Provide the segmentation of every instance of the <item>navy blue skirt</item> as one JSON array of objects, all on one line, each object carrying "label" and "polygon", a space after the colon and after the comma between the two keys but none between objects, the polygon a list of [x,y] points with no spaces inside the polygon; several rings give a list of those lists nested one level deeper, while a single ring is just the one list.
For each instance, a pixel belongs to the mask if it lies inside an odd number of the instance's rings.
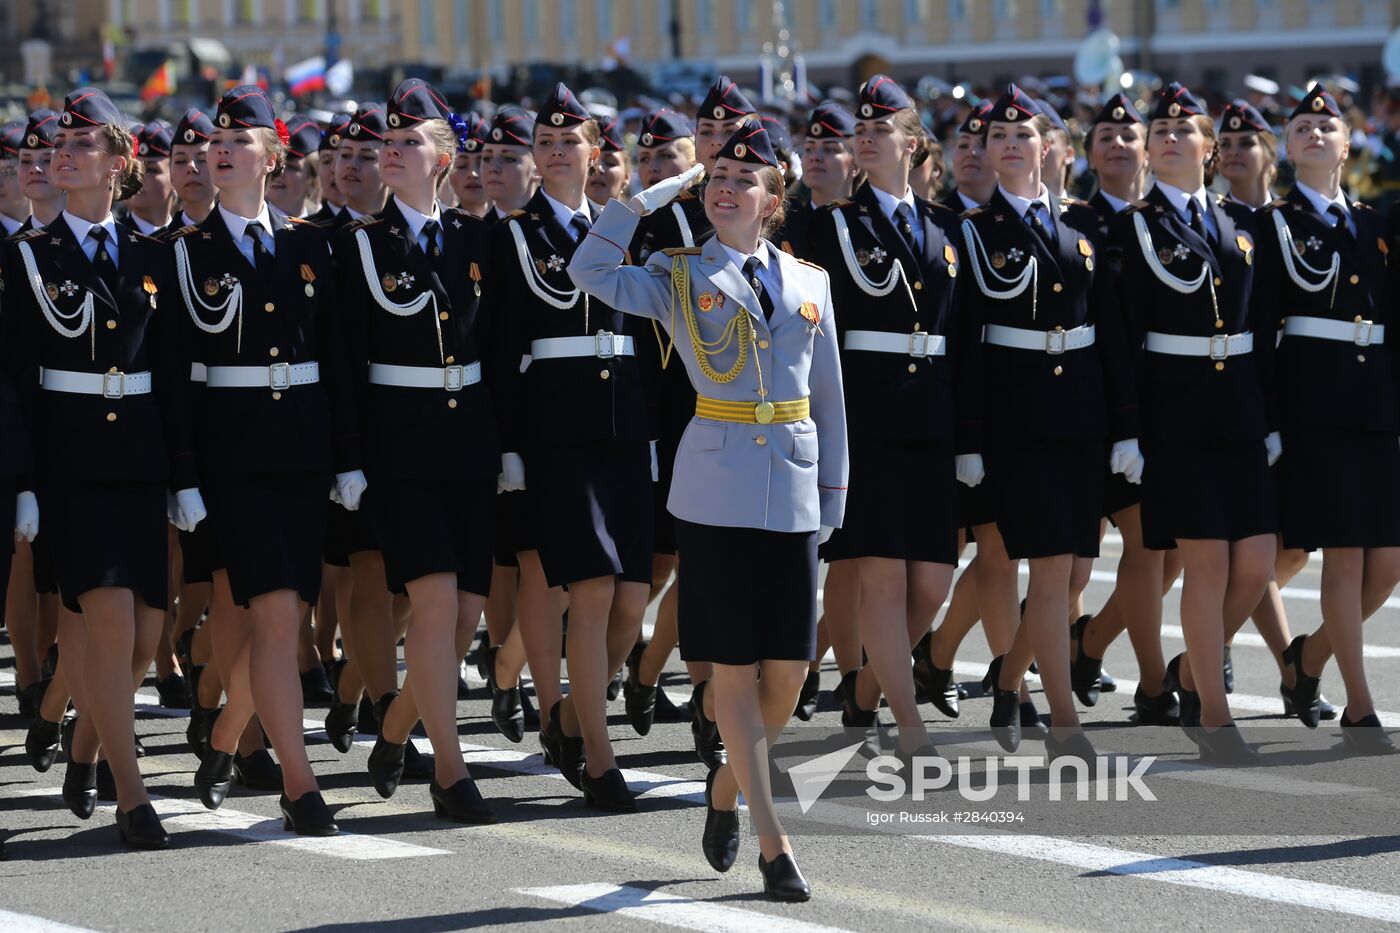
[{"label": "navy blue skirt", "polygon": [[821,549],[821,556],[829,561],[870,557],[949,564],[956,564],[959,503],[952,441],[920,442],[863,438],[851,444],[847,503],[842,526]]},{"label": "navy blue skirt", "polygon": [[765,660],[811,660],[815,658],[817,611],[817,532],[787,533],[760,529],[701,525],[676,519],[678,554],[684,569],[678,600],[678,631],[681,656],[686,661],[746,665]]},{"label": "navy blue skirt", "polygon": [[496,479],[446,480],[402,479],[377,475],[370,478],[362,506],[371,517],[382,552],[390,592],[404,594],[408,582],[436,573],[456,573],[459,591],[489,596],[495,537]]},{"label": "navy blue skirt", "polygon": [[364,507],[352,512],[337,503],[329,503],[325,524],[324,560],[326,564],[341,567],[350,567],[350,554],[366,551],[376,551],[380,549],[373,525]]},{"label": "navy blue skirt", "polygon": [[1157,551],[1175,548],[1177,539],[1236,541],[1263,534],[1275,534],[1279,530],[1274,485],[1263,440],[1234,443],[1205,443],[1173,438],[1156,442],[1144,437],[1141,448],[1146,462],[1143,477],[1141,506],[1144,546]]},{"label": "navy blue skirt", "polygon": [[1284,547],[1311,550],[1323,548],[1375,548],[1400,546],[1400,443],[1395,435],[1340,431],[1295,429],[1283,434],[1283,454],[1273,470],[1279,483],[1280,523]]},{"label": "navy blue skirt", "polygon": [[291,473],[209,476],[201,486],[213,532],[215,569],[226,569],[234,602],[246,607],[254,597],[286,589],[294,590],[305,603],[315,605],[320,591],[328,496],[332,480],[329,474],[299,472]]},{"label": "navy blue skirt", "polygon": [[78,597],[102,586],[128,589],[151,609],[166,610],[168,602],[168,521],[164,483],[51,481],[42,484],[38,494],[41,523],[63,607],[73,612],[82,612]]},{"label": "navy blue skirt", "polygon": [[1027,559],[1065,555],[1092,558],[1098,556],[1100,519],[1102,515],[1105,447],[1102,440],[1069,438],[1024,439],[1003,445],[989,444],[985,456],[986,477],[980,486],[987,486],[998,530],[1012,559]]}]

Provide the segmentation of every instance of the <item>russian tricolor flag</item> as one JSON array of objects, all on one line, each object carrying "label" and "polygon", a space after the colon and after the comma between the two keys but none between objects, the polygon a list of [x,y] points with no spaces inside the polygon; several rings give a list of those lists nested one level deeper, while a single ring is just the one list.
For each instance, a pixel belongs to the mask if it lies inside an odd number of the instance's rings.
[{"label": "russian tricolor flag", "polygon": [[292,96],[301,96],[316,91],[325,89],[326,67],[324,57],[316,56],[289,66],[284,73],[284,79]]}]

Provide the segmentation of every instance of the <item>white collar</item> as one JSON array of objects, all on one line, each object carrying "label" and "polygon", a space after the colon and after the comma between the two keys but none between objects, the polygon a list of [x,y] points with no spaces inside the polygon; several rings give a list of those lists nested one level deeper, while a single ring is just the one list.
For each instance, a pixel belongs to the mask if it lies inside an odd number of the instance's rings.
[{"label": "white collar", "polygon": [[1116,213],[1121,212],[1132,203],[1119,198],[1107,192],[1100,189],[1099,194],[1111,208]]},{"label": "white collar", "polygon": [[24,220],[17,220],[5,214],[0,213],[0,226],[3,226],[5,235],[7,236],[12,235],[24,224]]},{"label": "white collar", "polygon": [[1341,207],[1344,217],[1350,217],[1350,212],[1346,199],[1340,190],[1335,198],[1329,199],[1322,193],[1308,186],[1300,181],[1295,181],[1296,187],[1308,200],[1319,214],[1331,222],[1327,210],[1334,205]]},{"label": "white collar", "polygon": [[255,218],[245,218],[225,208],[221,202],[218,206],[218,210],[236,244],[242,244],[248,225],[255,223],[263,227],[265,232],[272,236],[273,224],[265,201],[259,213]]},{"label": "white collar", "polygon": [[83,243],[89,235],[91,229],[95,226],[101,226],[107,230],[108,236],[108,243],[115,246],[117,241],[117,232],[113,216],[109,213],[106,218],[96,225],[65,210],[62,215],[75,236],[79,244]]},{"label": "white collar", "polygon": [[1038,196],[1034,198],[1025,198],[1010,192],[998,183],[998,190],[1020,217],[1024,218],[1032,203],[1039,203],[1044,206],[1047,217],[1052,217],[1050,196],[1047,188],[1042,184]]},{"label": "white collar", "polygon": [[600,215],[605,208],[605,205],[601,205],[589,198],[587,199],[591,214],[595,216]]},{"label": "white collar", "polygon": [[437,222],[440,230],[442,226],[441,215],[436,201],[434,201],[434,213],[430,216],[422,213],[408,204],[395,194],[393,200],[402,214],[411,234],[411,239],[417,240],[425,224],[430,220]]},{"label": "white collar", "polygon": [[967,210],[973,210],[982,207],[978,202],[964,194],[960,190],[955,192],[963,204],[966,211]]},{"label": "white collar", "polygon": [[541,187],[541,191],[560,224],[567,230],[571,221],[576,214],[582,213],[585,218],[591,219],[591,215],[588,209],[588,203],[586,195],[577,208],[572,208],[551,196]]},{"label": "white collar", "polygon": [[1162,191],[1172,205],[1184,219],[1190,220],[1189,204],[1193,199],[1199,204],[1203,218],[1209,214],[1209,202],[1206,189],[1203,187],[1194,192],[1188,192],[1164,182],[1158,179],[1155,186]]},{"label": "white collar", "polygon": [[768,270],[770,259],[766,242],[760,238],[757,251],[751,254],[746,254],[723,243],[716,237],[715,241],[725,252],[735,267],[742,272],[749,258],[756,258],[763,269]]},{"label": "white collar", "polygon": [[349,217],[351,221],[357,220],[366,215],[355,210],[347,204],[342,208]]},{"label": "white collar", "polygon": [[132,211],[129,216],[131,222],[142,235],[150,236],[156,231],[162,228],[165,224],[153,224],[148,222]]},{"label": "white collar", "polygon": [[1256,211],[1261,209],[1271,203],[1274,199],[1272,192],[1266,192],[1266,199],[1262,204],[1255,206],[1237,197],[1232,193],[1227,195],[1228,200],[1246,208],[1251,211]]},{"label": "white collar", "polygon": [[181,226],[187,226],[196,225],[198,222],[193,219],[183,208],[181,211],[181,218],[182,222]]},{"label": "white collar", "polygon": [[912,187],[907,187],[902,197],[897,197],[872,184],[870,186],[882,210],[892,222],[895,217],[895,212],[901,204],[907,205],[917,214]]}]

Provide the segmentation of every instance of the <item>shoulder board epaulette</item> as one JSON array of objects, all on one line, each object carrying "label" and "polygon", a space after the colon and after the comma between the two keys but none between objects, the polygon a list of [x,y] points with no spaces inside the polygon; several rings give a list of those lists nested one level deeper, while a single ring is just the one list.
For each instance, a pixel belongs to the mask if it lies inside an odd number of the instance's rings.
[{"label": "shoulder board epaulette", "polygon": [[987,208],[983,207],[977,207],[961,212],[959,216],[963,218],[969,218],[978,216],[986,212]]},{"label": "shoulder board epaulette", "polygon": [[700,255],[702,251],[702,247],[681,247],[665,248],[661,250],[665,255],[673,257],[680,255]]},{"label": "shoulder board epaulette", "polygon": [[838,198],[828,202],[825,206],[829,211],[833,211],[854,203],[851,199]]},{"label": "shoulder board epaulette", "polygon": [[827,271],[824,266],[822,266],[814,262],[798,257],[794,257],[799,263],[825,272]]},{"label": "shoulder board epaulette", "polygon": [[382,218],[374,215],[365,215],[347,224],[344,229],[349,230],[357,230],[382,222]]},{"label": "shoulder board epaulette", "polygon": [[675,200],[689,200],[697,197],[696,189],[692,187],[684,190],[676,196]]},{"label": "shoulder board epaulette", "polygon": [[1360,202],[1354,202],[1353,208],[1360,211],[1375,213],[1380,214],[1373,206]]},{"label": "shoulder board epaulette", "polygon": [[523,209],[517,209],[510,212],[505,216],[508,218],[518,218],[526,215],[527,212]]},{"label": "shoulder board epaulette", "polygon": [[1145,199],[1132,202],[1126,207],[1125,207],[1123,212],[1127,213],[1146,209],[1150,207],[1151,203]]},{"label": "shoulder board epaulette", "polygon": [[46,232],[43,228],[35,228],[28,231],[15,235],[10,238],[15,242],[22,242],[39,237]]},{"label": "shoulder board epaulette", "polygon": [[1281,208],[1285,206],[1290,202],[1283,198],[1276,198],[1267,205],[1268,208]]},{"label": "shoulder board epaulette", "polygon": [[168,234],[169,237],[173,239],[187,235],[197,230],[199,226],[191,224],[175,230]]},{"label": "shoulder board epaulette", "polygon": [[310,224],[311,222],[305,218],[288,216],[288,222],[298,224]]},{"label": "shoulder board epaulette", "polygon": [[1061,203],[1073,206],[1087,206],[1087,202],[1077,198],[1067,196],[1062,198],[1061,199]]}]

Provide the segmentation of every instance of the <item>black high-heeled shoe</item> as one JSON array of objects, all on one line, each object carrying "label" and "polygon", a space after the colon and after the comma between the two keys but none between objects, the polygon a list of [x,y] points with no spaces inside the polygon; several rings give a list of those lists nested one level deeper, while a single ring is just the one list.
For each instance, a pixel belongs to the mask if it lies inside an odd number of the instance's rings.
[{"label": "black high-heeled shoe", "polygon": [[1049,729],[1042,719],[1033,701],[1027,701],[1019,702],[1019,720],[1023,737],[1042,738],[1049,734]]},{"label": "black high-heeled shoe", "polygon": [[639,674],[640,664],[644,646],[640,643],[635,645],[630,653],[625,666],[626,678],[623,683],[623,693],[625,704],[625,713],[629,723],[637,734],[644,736],[648,734],[654,722],[657,702],[658,686],[641,683]]},{"label": "black high-heeled shoe", "polygon": [[1226,694],[1232,694],[1234,690],[1234,670],[1232,658],[1231,645],[1226,644],[1223,648],[1223,654],[1222,671]]},{"label": "black high-heeled shoe", "polygon": [[496,662],[500,647],[495,645],[486,652],[487,685],[491,696],[491,719],[500,733],[513,743],[522,742],[524,735],[524,716],[518,680],[514,686],[507,688],[498,687],[496,676]]},{"label": "black high-heeled shoe", "polygon": [[689,722],[692,718],[688,701],[676,705],[669,697],[665,689],[658,684],[654,721],[674,723]]},{"label": "black high-heeled shoe", "polygon": [[76,762],[70,760],[65,771],[61,794],[64,804],[80,819],[87,820],[92,816],[97,800],[96,764]]},{"label": "black high-heeled shoe", "polygon": [[338,834],[339,830],[321,794],[317,790],[304,794],[295,801],[290,801],[284,793],[280,796],[279,805],[283,818],[284,830],[307,836],[333,836]]},{"label": "black high-heeled shoe", "polygon": [[312,705],[330,701],[334,695],[329,679],[323,666],[317,661],[311,669],[300,673],[300,682],[304,704]]},{"label": "black high-heeled shoe", "polygon": [[194,777],[194,786],[202,803],[207,809],[214,810],[218,809],[224,801],[230,788],[233,775],[234,758],[233,754],[221,751],[211,746],[199,766]]},{"label": "black high-heeled shoe", "polygon": [[1178,696],[1178,723],[1194,743],[1197,739],[1201,723],[1201,702],[1198,692],[1187,690],[1182,686],[1180,674],[1180,665],[1184,655],[1180,654],[1171,659],[1166,668],[1166,688]]},{"label": "black high-heeled shoe", "polygon": [[1075,731],[1061,738],[1056,736],[1052,729],[1045,738],[1045,746],[1047,754],[1047,764],[1061,758],[1069,758],[1083,761],[1089,770],[1089,775],[1093,775],[1095,762],[1098,756],[1092,744],[1082,731]]},{"label": "black high-heeled shoe", "polygon": [[60,748],[64,756],[71,760],[73,742],[79,717],[78,713],[70,707],[65,713],[61,724],[60,737]]},{"label": "black high-heeled shoe", "polygon": [[993,707],[989,722],[993,737],[1004,750],[1013,752],[1018,749],[1022,737],[1019,706],[1019,691],[1015,689],[1006,690],[999,687],[999,677],[1005,656],[995,657],[982,681],[984,691],[993,697]]},{"label": "black high-heeled shoe", "polygon": [[916,645],[912,653],[913,657],[912,673],[917,690],[942,713],[952,719],[960,717],[959,692],[953,680],[954,673],[951,668],[946,669],[938,667],[931,657],[931,633]]},{"label": "black high-heeled shoe", "polygon": [[57,757],[61,741],[62,723],[45,720],[42,716],[36,716],[29,725],[24,743],[25,751],[30,763],[35,770],[41,773],[49,771]]},{"label": "black high-heeled shoe", "polygon": [[878,716],[878,709],[866,710],[860,707],[855,696],[858,671],[849,671],[843,677],[843,700],[841,712],[841,721],[844,728],[864,730],[863,744],[858,753],[868,758],[873,758],[884,753],[885,744]]},{"label": "black high-heeled shoe", "polygon": [[1204,764],[1210,764],[1234,766],[1252,766],[1260,763],[1261,757],[1257,750],[1246,742],[1236,726],[1232,724],[1215,729],[1201,728],[1195,729],[1199,750],[1199,761]]},{"label": "black high-heeled shoe", "polygon": [[521,691],[521,704],[526,730],[539,730],[541,723],[539,713],[532,699],[532,690],[522,686]]},{"label": "black high-heeled shoe", "polygon": [[550,717],[548,723],[542,722],[539,733],[539,741],[541,746],[543,762],[547,765],[556,765],[560,757],[560,748],[562,733],[558,726],[560,703],[556,702],[550,712]]},{"label": "black high-heeled shoe", "polygon": [[456,823],[493,824],[497,821],[495,815],[480,794],[472,777],[465,777],[448,788],[443,788],[434,780],[430,783],[429,790],[436,817]]},{"label": "black high-heeled shoe", "polygon": [[1175,695],[1167,688],[1156,696],[1149,696],[1140,684],[1134,692],[1135,721],[1137,725],[1180,726],[1179,706]]},{"label": "black high-heeled shoe", "polygon": [[1106,693],[1116,692],[1118,688],[1115,678],[1105,669],[1101,667],[1099,682],[1100,680],[1100,693]]},{"label": "black high-heeled shoe", "polygon": [[337,695],[333,695],[325,720],[325,730],[332,746],[342,754],[348,753],[352,746],[357,732],[358,702],[342,702]]},{"label": "black high-heeled shoe", "polygon": [[25,719],[34,719],[38,717],[44,697],[52,680],[52,676],[45,676],[26,687],[17,690],[16,695],[21,717]]},{"label": "black high-heeled shoe", "polygon": [[[1338,711],[1323,694],[1319,693],[1318,702],[1319,720],[1324,721],[1332,721],[1338,719]],[[1283,717],[1288,718],[1294,718],[1296,714],[1290,695],[1290,690],[1281,679],[1279,691],[1283,704]]]},{"label": "black high-heeled shoe", "polygon": [[606,692],[607,700],[610,702],[615,701],[622,691],[623,679],[624,675],[621,669],[614,674],[613,678],[609,681]]},{"label": "black high-heeled shoe", "polygon": [[1366,715],[1355,721],[1351,721],[1347,711],[1343,710],[1340,723],[1343,742],[1349,752],[1368,755],[1392,754],[1398,751],[1388,734],[1382,730],[1382,725],[1376,713]]},{"label": "black high-heeled shoe", "polygon": [[704,714],[703,697],[709,681],[702,681],[695,685],[690,699],[691,727],[696,752],[702,762],[711,770],[719,767],[727,762],[727,753],[716,722]]},{"label": "black high-heeled shoe", "polygon": [[811,889],[790,853],[782,853],[770,862],[766,861],[760,852],[759,859],[759,867],[764,885],[764,893],[775,900],[787,902],[802,902],[811,898]]},{"label": "black high-heeled shoe", "polygon": [[116,822],[121,842],[131,848],[147,850],[166,849],[169,845],[169,836],[163,828],[153,806],[148,803],[140,805],[125,813],[118,810],[116,814]]},{"label": "black high-heeled shoe", "polygon": [[1083,615],[1071,625],[1071,639],[1073,646],[1070,669],[1072,688],[1080,703],[1087,707],[1094,707],[1100,699],[1103,658],[1095,658],[1087,654],[1084,647],[1084,633],[1087,626],[1093,619],[1093,615]]},{"label": "black high-heeled shoe", "polygon": [[419,751],[411,736],[405,744],[404,768],[400,780],[401,784],[413,781],[424,782],[434,780],[436,775],[435,760],[433,756]]},{"label": "black high-heeled shoe", "polygon": [[358,733],[370,736],[378,736],[379,726],[375,705],[366,694],[362,696],[359,702],[356,727]]},{"label": "black high-heeled shoe", "polygon": [[219,708],[209,709],[203,708],[196,701],[192,706],[188,725],[186,731],[186,738],[192,753],[199,759],[203,758],[209,747],[209,737],[220,712]]},{"label": "black high-heeled shoe", "polygon": [[635,796],[627,785],[620,769],[610,768],[597,778],[590,775],[585,767],[580,769],[580,781],[585,805],[611,812],[624,813],[637,812],[638,806]]},{"label": "black high-heeled shoe", "polygon": [[565,778],[577,789],[582,789],[582,776],[586,763],[586,750],[582,736],[570,736],[564,733],[560,725],[557,734],[559,741],[559,752],[556,764]]},{"label": "black high-heeled shoe", "polygon": [[266,749],[258,749],[246,756],[235,754],[233,758],[233,774],[235,783],[250,790],[265,791],[280,791],[284,785],[282,770]]},{"label": "black high-heeled shoe", "polygon": [[1293,668],[1295,682],[1291,688],[1281,684],[1281,689],[1291,703],[1294,714],[1308,729],[1317,728],[1320,717],[1320,677],[1309,676],[1304,673],[1302,665],[1302,654],[1307,635],[1299,635],[1293,639],[1283,652],[1281,656],[1285,664]]},{"label": "black high-heeled shoe", "polygon": [[740,844],[740,825],[738,809],[720,810],[713,807],[713,787],[718,768],[708,772],[705,784],[704,798],[707,810],[705,824],[702,836],[702,851],[709,865],[718,872],[727,872],[736,860]]},{"label": "black high-heeled shoe", "polygon": [[190,709],[191,705],[189,689],[186,679],[177,672],[172,672],[169,676],[156,682],[156,687],[160,706],[167,709],[180,710]]},{"label": "black high-heeled shoe", "polygon": [[394,743],[387,741],[381,736],[377,738],[374,746],[368,758],[367,769],[376,792],[384,799],[390,799],[397,790],[403,774],[406,751],[406,743]]},{"label": "black high-heeled shoe", "polygon": [[794,714],[800,721],[809,722],[815,714],[820,686],[820,671],[809,671],[806,676],[794,709]]},{"label": "black high-heeled shoe", "polygon": [[118,798],[114,775],[108,762],[105,758],[98,761],[96,765],[96,775],[97,795],[98,801],[109,802],[115,802]]}]

